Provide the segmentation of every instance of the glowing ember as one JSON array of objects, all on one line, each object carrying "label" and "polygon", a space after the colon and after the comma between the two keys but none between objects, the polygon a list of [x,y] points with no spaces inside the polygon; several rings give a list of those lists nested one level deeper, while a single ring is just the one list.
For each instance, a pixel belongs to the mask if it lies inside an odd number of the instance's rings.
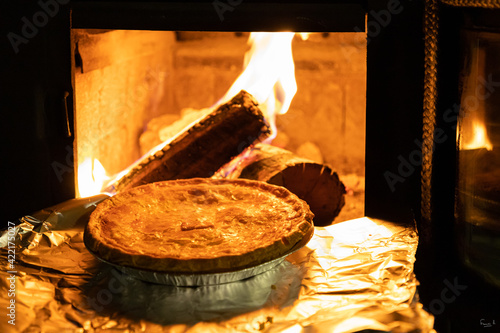
[{"label": "glowing ember", "polygon": [[78,197],[86,197],[94,195],[101,193],[105,182],[109,179],[104,168],[101,163],[96,159],[92,159],[88,158],[78,166]]},{"label": "glowing ember", "polygon": [[472,127],[470,132],[468,133],[467,138],[464,138],[462,145],[462,149],[467,149],[465,150],[474,149],[485,148],[490,151],[493,147],[488,137],[484,123],[483,123],[476,120],[472,122]]},{"label": "glowing ember", "polygon": [[245,54],[244,63],[244,71],[233,84],[219,103],[224,103],[228,101],[240,91],[245,90],[255,97],[271,126],[272,132],[271,140],[276,134],[275,115],[286,113],[297,90],[297,85],[295,79],[295,71],[292,53],[291,43],[295,33],[289,32],[279,32],[275,33],[261,32],[252,32],[249,38],[250,50]]}]

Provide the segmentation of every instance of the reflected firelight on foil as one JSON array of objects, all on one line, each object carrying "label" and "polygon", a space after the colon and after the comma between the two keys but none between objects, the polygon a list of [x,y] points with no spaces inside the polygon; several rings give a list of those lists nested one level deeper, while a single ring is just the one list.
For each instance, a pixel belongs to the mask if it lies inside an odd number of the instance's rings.
[{"label": "reflected firelight on foil", "polygon": [[[295,78],[295,69],[292,51],[292,42],[295,32],[252,32],[248,39],[249,48],[244,57],[243,71],[226,93],[213,107],[225,103],[242,90],[249,92],[258,101],[259,105],[271,127],[271,135],[265,142],[270,143],[277,135],[276,123],[276,114],[286,114],[297,91],[297,86]],[[102,193],[103,189],[126,174],[135,164],[130,166],[116,175],[110,177],[98,159],[89,157],[79,164],[77,172],[77,189],[78,197],[86,197]],[[172,137],[150,151],[145,155],[152,155],[173,139]],[[301,33],[300,36],[303,40],[307,39],[308,33]]]}]

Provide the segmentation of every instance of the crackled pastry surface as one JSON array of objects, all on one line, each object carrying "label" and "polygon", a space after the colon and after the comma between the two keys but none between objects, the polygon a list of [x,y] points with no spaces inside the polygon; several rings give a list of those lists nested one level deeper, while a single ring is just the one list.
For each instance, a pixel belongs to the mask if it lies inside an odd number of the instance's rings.
[{"label": "crackled pastry surface", "polygon": [[102,258],[116,264],[151,270],[185,273],[218,272],[235,270],[259,264],[283,255],[298,242],[313,232],[312,215],[306,203],[284,188],[255,181],[239,180],[189,179],[148,184],[120,193],[98,205],[91,217],[85,232],[85,242],[90,250]]}]

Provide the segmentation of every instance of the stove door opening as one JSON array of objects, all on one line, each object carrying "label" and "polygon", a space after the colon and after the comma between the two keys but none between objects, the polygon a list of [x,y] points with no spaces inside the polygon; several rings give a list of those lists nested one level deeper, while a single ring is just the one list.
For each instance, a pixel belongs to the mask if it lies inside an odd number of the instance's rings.
[{"label": "stove door opening", "polygon": [[[75,112],[75,157],[76,185],[80,196],[87,196],[106,191],[115,191],[153,181],[199,177],[247,178],[265,181],[286,187],[308,202],[316,216],[315,224],[324,225],[364,216],[364,173],[366,86],[366,33],[298,33],[192,32],[74,29],[71,34],[74,52]],[[241,102],[255,101],[264,119],[246,118],[245,112],[230,114],[221,112]]]}]

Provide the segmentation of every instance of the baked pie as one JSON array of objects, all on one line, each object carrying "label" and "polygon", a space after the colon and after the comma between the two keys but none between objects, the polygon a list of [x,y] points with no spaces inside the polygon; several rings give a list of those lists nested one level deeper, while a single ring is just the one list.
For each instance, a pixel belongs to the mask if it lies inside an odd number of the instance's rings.
[{"label": "baked pie", "polygon": [[117,194],[99,204],[91,215],[85,231],[84,240],[88,249],[102,259],[117,265],[147,270],[174,273],[213,273],[233,271],[255,266],[283,256],[305,238],[310,238],[313,232],[313,216],[307,204],[285,188],[258,181],[196,178],[146,184]]}]

